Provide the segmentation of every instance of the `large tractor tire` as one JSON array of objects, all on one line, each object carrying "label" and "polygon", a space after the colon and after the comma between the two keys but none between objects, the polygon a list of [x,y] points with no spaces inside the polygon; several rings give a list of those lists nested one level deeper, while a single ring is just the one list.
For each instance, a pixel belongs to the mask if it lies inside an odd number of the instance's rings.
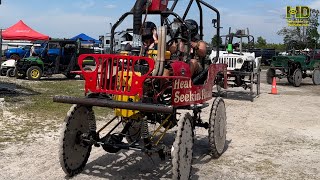
[{"label": "large tractor tire", "polygon": [[302,77],[302,71],[298,68],[294,71],[293,76],[293,86],[298,87],[301,85]]},{"label": "large tractor tire", "polygon": [[176,135],[175,140],[173,144],[171,153],[172,159],[172,179],[175,180],[185,180],[190,179],[192,166],[193,146],[194,136],[192,124],[192,116],[188,113],[186,113],[183,117],[178,120],[177,134]]},{"label": "large tractor tire", "polygon": [[89,158],[92,147],[93,146],[87,143],[81,141],[82,135],[91,131],[91,127],[95,129],[95,122],[94,113],[92,108],[78,105],[73,105],[68,113],[62,128],[60,140],[59,151],[59,156],[60,164],[64,172],[69,176],[73,176],[82,172]]},{"label": "large tractor tire", "polygon": [[26,73],[29,80],[39,80],[41,78],[42,74],[42,70],[37,66],[31,66],[27,71],[27,73]]},{"label": "large tractor tire", "polygon": [[209,127],[208,131],[209,137],[210,153],[213,158],[217,158],[221,156],[225,149],[226,141],[226,123],[227,125],[226,118],[226,111],[225,104],[222,98],[221,97],[217,97],[214,101],[212,105],[209,120]]},{"label": "large tractor tire", "polygon": [[320,85],[320,70],[318,69],[314,69],[313,72],[312,76],[312,80],[314,85]]},{"label": "large tractor tire", "polygon": [[267,70],[266,76],[266,80],[268,84],[272,84],[273,78],[274,76],[275,78],[275,70],[270,68]]}]

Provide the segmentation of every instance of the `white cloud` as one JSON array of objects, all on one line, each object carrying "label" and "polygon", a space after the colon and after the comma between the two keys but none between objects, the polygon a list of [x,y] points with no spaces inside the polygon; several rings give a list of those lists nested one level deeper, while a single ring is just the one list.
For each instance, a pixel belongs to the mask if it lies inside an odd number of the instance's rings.
[{"label": "white cloud", "polygon": [[75,6],[83,10],[89,9],[90,8],[94,6],[95,4],[94,0],[86,0],[79,2],[75,3]]},{"label": "white cloud", "polygon": [[116,5],[111,4],[104,6],[108,9],[113,9],[117,7]]}]

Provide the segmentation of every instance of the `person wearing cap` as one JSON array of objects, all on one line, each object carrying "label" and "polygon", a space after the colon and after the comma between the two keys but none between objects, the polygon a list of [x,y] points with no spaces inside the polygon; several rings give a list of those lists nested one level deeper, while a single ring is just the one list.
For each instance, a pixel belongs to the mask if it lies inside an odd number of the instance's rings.
[{"label": "person wearing cap", "polygon": [[142,39],[143,45],[144,45],[146,49],[157,49],[158,39],[157,30],[156,26],[153,22],[147,21],[149,22],[146,22],[144,27],[142,35]]},{"label": "person wearing cap", "polygon": [[[191,19],[189,19],[185,21],[185,23],[190,33],[191,38],[191,42],[190,43],[191,47],[190,52],[192,56],[192,58],[190,61],[190,69],[192,78],[195,75],[199,74],[203,69],[199,61],[199,59],[205,57],[207,49],[206,50],[207,45],[204,41],[200,40],[200,37],[198,33],[199,26],[198,26],[197,22]],[[180,41],[180,43],[179,44],[174,42],[169,48],[169,51],[173,54],[177,52],[179,48],[179,51],[182,52],[183,57],[185,53],[186,53],[185,42]],[[188,32],[186,28],[182,28],[181,32],[183,37],[187,38],[188,36],[187,32]],[[169,72],[166,70],[164,75],[168,75]]]}]

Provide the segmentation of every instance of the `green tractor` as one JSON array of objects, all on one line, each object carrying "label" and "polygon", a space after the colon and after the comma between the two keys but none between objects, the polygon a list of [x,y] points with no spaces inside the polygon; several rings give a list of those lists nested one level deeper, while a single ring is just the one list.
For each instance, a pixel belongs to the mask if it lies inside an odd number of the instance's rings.
[{"label": "green tractor", "polygon": [[276,77],[280,79],[287,78],[288,82],[294,86],[298,88],[301,84],[302,79],[309,77],[313,79],[312,80],[314,85],[320,85],[320,58],[316,55],[317,53],[315,50],[311,51],[297,51],[293,48],[288,55],[276,56],[272,57],[270,68],[267,71],[266,78],[268,84],[272,84],[273,77]]},{"label": "green tractor", "polygon": [[77,59],[80,54],[89,53],[93,53],[93,50],[86,48],[80,48],[79,42],[75,40],[50,40],[44,49],[45,52],[43,52],[38,56],[29,56],[31,57],[21,59],[16,62],[15,69],[15,76],[18,78],[23,78],[27,77],[30,80],[38,80],[42,77],[49,77],[54,74],[63,74],[70,79],[75,78],[76,74],[71,72],[80,70],[80,67],[78,66]]}]

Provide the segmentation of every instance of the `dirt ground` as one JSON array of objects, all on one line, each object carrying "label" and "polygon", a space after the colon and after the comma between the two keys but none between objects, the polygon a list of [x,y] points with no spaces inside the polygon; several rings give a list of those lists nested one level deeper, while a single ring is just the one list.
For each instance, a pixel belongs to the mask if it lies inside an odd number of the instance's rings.
[{"label": "dirt ground", "polygon": [[[313,86],[310,80],[305,79],[301,87],[297,88],[288,85],[285,80],[278,81],[277,87],[279,95],[270,95],[271,86],[265,83],[265,79],[263,75],[261,87],[262,94],[251,103],[248,99],[248,91],[238,88],[230,88],[225,99],[227,111],[227,145],[225,153],[218,159],[211,159],[207,153],[207,131],[203,129],[197,129],[196,134],[197,139],[194,146],[194,154],[192,174],[192,179],[298,179],[319,179],[320,175],[320,86]],[[0,179],[64,179],[65,176],[60,166],[58,157],[59,131],[48,131],[44,133],[35,133],[29,136],[33,141],[9,143],[4,142],[0,143]],[[171,165],[169,160],[161,162],[157,156],[148,157],[137,151],[121,151],[115,154],[108,154],[101,148],[93,148],[91,155],[84,171],[72,179],[169,179],[171,175]],[[7,108],[3,104],[0,124],[5,121],[18,121],[17,117]],[[205,109],[202,115],[203,119],[208,119],[210,109]],[[51,117],[43,117],[43,121],[50,120]],[[97,126],[102,126],[103,122],[99,121]],[[167,138],[173,138],[172,132]],[[67,113],[68,109],[60,109]],[[1,76],[0,83],[5,78]]]}]

